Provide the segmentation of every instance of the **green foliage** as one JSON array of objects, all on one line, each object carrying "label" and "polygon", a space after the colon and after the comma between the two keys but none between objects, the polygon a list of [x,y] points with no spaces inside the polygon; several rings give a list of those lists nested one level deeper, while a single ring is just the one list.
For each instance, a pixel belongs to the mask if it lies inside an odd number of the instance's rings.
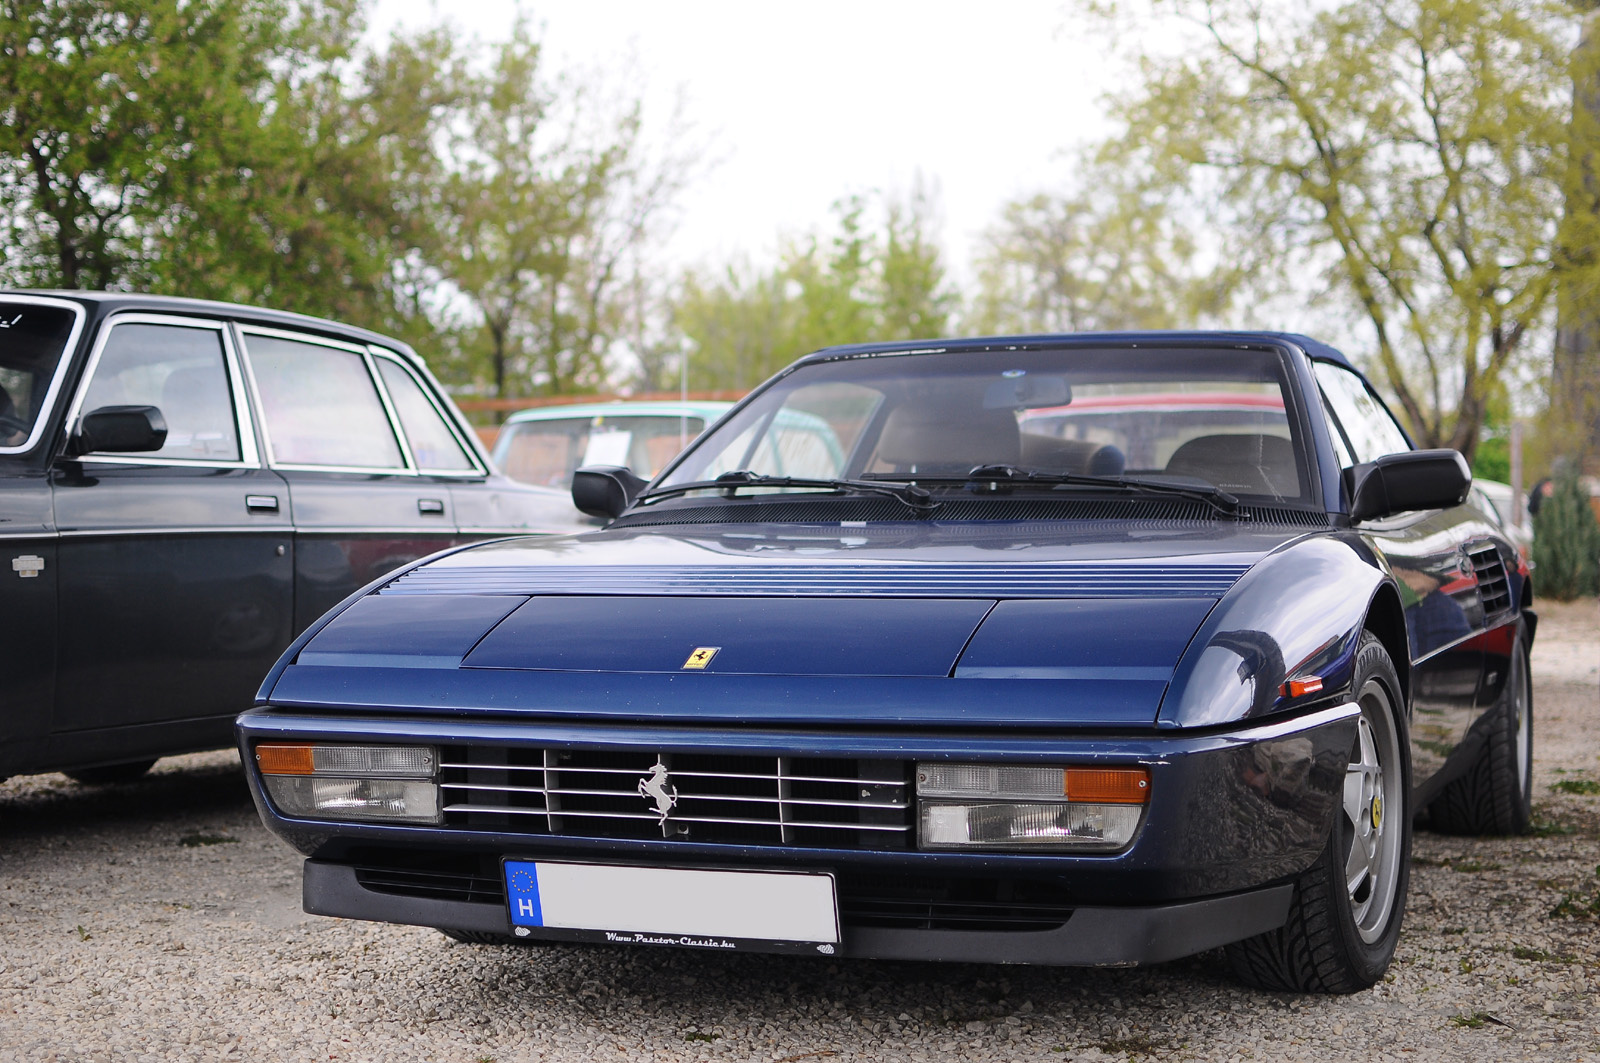
[{"label": "green foliage", "polygon": [[395,334],[421,348],[459,386],[501,394],[571,390],[596,385],[625,331],[639,348],[646,337],[638,293],[639,253],[684,172],[674,159],[652,166],[641,148],[638,103],[600,100],[597,86],[555,77],[540,65],[538,46],[521,24],[485,70],[471,64],[469,47],[440,28],[366,48],[359,0],[48,0],[0,8],[0,284],[45,287],[129,288],[257,303],[325,315]]},{"label": "green foliage", "polygon": [[1490,393],[1530,334],[1549,322],[1555,273],[1554,239],[1567,177],[1573,8],[1552,0],[1349,0],[1331,5],[1258,4],[1244,0],[1156,0],[1160,11],[1175,11],[1192,26],[1191,46],[1172,56],[1145,55],[1139,87],[1113,101],[1126,130],[1107,145],[1102,158],[1144,175],[1150,189],[1181,216],[1204,218],[1220,245],[1219,258],[1249,268],[1260,281],[1303,294],[1318,287],[1366,321],[1376,367],[1423,446],[1452,446],[1472,456]]},{"label": "green foliage", "polygon": [[1590,505],[1588,491],[1574,471],[1557,478],[1551,494],[1545,498],[1533,520],[1534,537],[1533,553],[1536,592],[1543,596],[1563,600],[1600,593],[1600,525]]},{"label": "green foliage", "polygon": [[776,266],[763,270],[738,262],[715,275],[689,274],[675,302],[674,323],[690,343],[690,380],[694,388],[750,388],[805,352],[835,344],[937,337],[946,333],[957,301],[947,284],[935,233],[935,208],[931,194],[918,184],[905,199],[882,199],[877,226],[869,223],[870,206],[866,198],[854,197],[835,203],[835,231],[789,243]]},{"label": "green foliage", "polygon": [[1197,245],[1162,202],[1149,200],[1124,180],[1124,170],[1090,166],[1079,193],[1066,195],[1039,194],[1007,204],[999,222],[988,231],[979,258],[979,286],[972,317],[975,332],[1010,333],[1193,327],[1224,312],[1238,284],[1232,269],[1201,266]]},{"label": "green foliage", "polygon": [[1488,435],[1481,438],[1471,460],[1471,465],[1474,476],[1478,478],[1506,482],[1510,480],[1510,442],[1508,437],[1503,435]]},{"label": "green foliage", "polygon": [[496,48],[490,69],[468,76],[468,100],[452,150],[453,163],[435,210],[443,243],[437,264],[453,288],[469,299],[482,328],[468,332],[446,370],[451,379],[498,396],[592,390],[604,381],[612,347],[631,330],[636,348],[643,345],[638,321],[641,272],[637,252],[655,231],[690,168],[686,156],[653,157],[645,150],[639,104],[606,105],[598,86],[561,81],[545,69],[539,45],[520,21],[508,42]]}]

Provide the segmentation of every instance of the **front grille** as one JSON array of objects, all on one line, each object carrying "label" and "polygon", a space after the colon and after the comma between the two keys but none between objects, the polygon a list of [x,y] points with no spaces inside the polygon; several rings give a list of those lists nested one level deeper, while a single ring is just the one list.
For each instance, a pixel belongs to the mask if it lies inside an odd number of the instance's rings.
[{"label": "front grille", "polygon": [[[833,848],[909,849],[913,844],[910,761],[619,750],[529,749],[473,746],[442,748],[440,781],[446,826],[504,833],[639,839],[678,839],[699,842]],[[664,799],[671,804],[664,821],[658,809]]]},{"label": "front grille", "polygon": [[1486,543],[1468,550],[1468,555],[1478,581],[1478,589],[1485,617],[1489,617],[1509,609],[1512,603],[1506,570],[1498,549],[1494,543]]},{"label": "front grille", "polygon": [[[1063,926],[1074,913],[1065,889],[1051,882],[1008,878],[951,878],[905,875],[844,873],[836,877],[841,925],[847,928],[871,928],[1005,932],[1046,931]],[[504,905],[506,900],[497,857],[480,854],[425,855],[401,852],[365,850],[352,854],[357,881],[366,889],[385,894],[431,899]]]}]

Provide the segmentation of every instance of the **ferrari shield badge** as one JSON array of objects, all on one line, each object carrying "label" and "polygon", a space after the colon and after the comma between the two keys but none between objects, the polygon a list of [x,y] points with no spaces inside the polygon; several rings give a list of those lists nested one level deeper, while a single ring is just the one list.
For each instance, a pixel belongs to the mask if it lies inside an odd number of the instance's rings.
[{"label": "ferrari shield badge", "polygon": [[712,659],[719,651],[721,647],[698,647],[690,655],[683,665],[681,670],[703,670],[708,666]]}]

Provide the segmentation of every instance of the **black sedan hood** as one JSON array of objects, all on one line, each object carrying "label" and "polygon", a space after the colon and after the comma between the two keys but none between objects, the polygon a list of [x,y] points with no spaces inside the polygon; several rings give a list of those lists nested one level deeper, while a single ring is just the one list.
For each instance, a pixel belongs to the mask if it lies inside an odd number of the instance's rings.
[{"label": "black sedan hood", "polygon": [[971,526],[877,525],[858,528],[730,527],[668,535],[658,530],[502,541],[460,551],[400,576],[332,620],[304,646],[269,693],[273,704],[650,720],[885,725],[1151,726],[1181,653],[1210,610],[1254,562],[1294,536],[1286,529],[1185,530],[1012,524],[983,535]]}]

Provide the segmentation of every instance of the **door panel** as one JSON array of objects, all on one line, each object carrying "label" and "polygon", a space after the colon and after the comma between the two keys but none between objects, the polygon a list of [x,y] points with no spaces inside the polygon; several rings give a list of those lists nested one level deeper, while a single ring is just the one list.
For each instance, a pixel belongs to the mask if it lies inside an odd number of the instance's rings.
[{"label": "door panel", "polygon": [[81,474],[58,474],[55,481],[57,519],[63,531],[60,549],[61,642],[55,730],[60,731],[227,714],[247,708],[260,681],[291,637],[292,535],[286,504],[277,512],[249,509],[246,496],[288,498],[284,483],[267,470],[141,467],[84,463]]},{"label": "door panel", "polygon": [[326,473],[289,469],[283,471],[293,503],[296,530],[295,629],[300,631],[349,594],[394,568],[458,541],[449,484],[409,475]]},{"label": "door panel", "polygon": [[164,447],[155,453],[94,454],[57,460],[50,483],[60,540],[58,575],[61,640],[56,687],[56,733],[225,715],[247,708],[261,679],[291,637],[293,542],[286,484],[259,464],[252,422],[244,405],[241,370],[222,322],[134,313],[112,319],[91,354],[86,381],[69,410],[69,430],[83,414],[104,406],[145,405],[160,408],[168,429]]}]

